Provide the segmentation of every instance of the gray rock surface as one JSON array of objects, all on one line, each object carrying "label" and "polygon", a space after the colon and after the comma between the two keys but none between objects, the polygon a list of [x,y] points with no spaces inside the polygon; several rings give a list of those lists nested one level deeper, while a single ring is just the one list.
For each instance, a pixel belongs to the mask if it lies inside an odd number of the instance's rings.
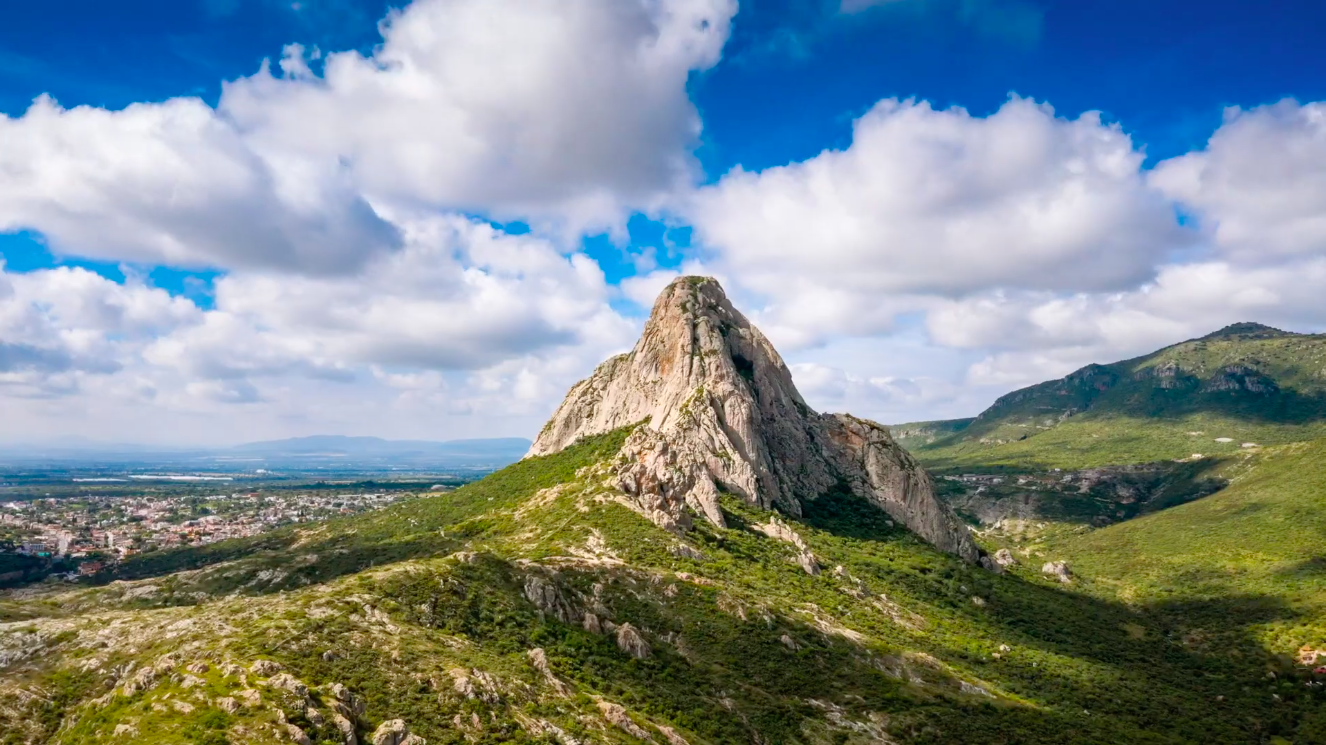
[{"label": "gray rock surface", "polygon": [[692,512],[721,527],[725,523],[718,503],[719,487],[759,507],[799,517],[804,505],[839,485],[872,502],[914,532],[939,548],[976,563],[981,553],[956,515],[935,497],[931,478],[880,424],[843,414],[825,415],[813,411],[801,397],[784,362],[764,335],[731,305],[718,282],[708,277],[679,277],[658,297],[640,340],[630,353],[608,359],[587,379],[576,384],[535,441],[528,456],[546,455],[563,449],[581,438],[640,423],[612,463],[612,479],[641,513],[663,528],[679,531],[689,528]]},{"label": "gray rock surface", "polygon": [[635,658],[642,659],[649,657],[652,651],[649,645],[642,637],[637,629],[629,623],[624,623],[616,629],[616,642],[620,649]]},{"label": "gray rock surface", "polygon": [[1063,561],[1051,561],[1044,564],[1041,569],[1042,573],[1055,578],[1062,583],[1070,583],[1072,580],[1072,573],[1067,563]]},{"label": "gray rock surface", "polygon": [[380,724],[373,734],[370,741],[374,745],[423,745],[426,741],[417,735],[411,734],[408,727],[404,721],[399,719],[385,721]]}]

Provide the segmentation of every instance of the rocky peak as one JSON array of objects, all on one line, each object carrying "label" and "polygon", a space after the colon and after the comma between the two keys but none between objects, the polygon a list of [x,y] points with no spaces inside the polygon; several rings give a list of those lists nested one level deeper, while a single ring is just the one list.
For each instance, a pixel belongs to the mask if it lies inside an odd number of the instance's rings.
[{"label": "rocky peak", "polygon": [[733,307],[717,281],[702,277],[682,277],[669,284],[658,297],[639,341],[631,352],[607,360],[587,379],[576,384],[531,447],[530,456],[557,452],[580,438],[639,423],[612,465],[614,482],[642,513],[661,526],[680,530],[690,526],[690,510],[721,526],[724,522],[717,498],[721,488],[757,506],[800,517],[803,504],[840,485],[867,499],[937,547],[976,562],[980,555],[966,528],[934,494],[931,478],[878,424],[846,415],[821,415],[803,401],[783,360],[764,335]]}]

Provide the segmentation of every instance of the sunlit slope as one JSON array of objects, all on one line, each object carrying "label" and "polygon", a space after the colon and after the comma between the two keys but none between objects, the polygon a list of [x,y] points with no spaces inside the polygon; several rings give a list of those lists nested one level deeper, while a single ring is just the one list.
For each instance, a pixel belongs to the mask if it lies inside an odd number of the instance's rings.
[{"label": "sunlit slope", "polygon": [[[1079,574],[1090,579],[1094,591],[1132,602],[1170,609],[1174,619],[1206,636],[1218,636],[1232,625],[1248,624],[1268,646],[1285,654],[1307,645],[1326,650],[1326,440],[1277,447],[1263,453],[1224,490],[1203,499],[1065,540],[1052,548],[1056,557],[1067,558]],[[1220,613],[1201,613],[1210,601],[1221,601]],[[1232,598],[1242,598],[1237,607],[1227,602]]]},{"label": "sunlit slope", "polygon": [[936,469],[991,464],[1071,468],[1183,458],[1196,453],[1217,455],[1238,450],[1243,443],[1274,445],[1326,436],[1326,336],[1288,333],[1253,324],[1237,324],[1205,337],[1169,347],[1147,356],[1106,365],[1090,365],[1067,376],[1007,394],[969,424],[950,435],[912,446],[914,454]]}]

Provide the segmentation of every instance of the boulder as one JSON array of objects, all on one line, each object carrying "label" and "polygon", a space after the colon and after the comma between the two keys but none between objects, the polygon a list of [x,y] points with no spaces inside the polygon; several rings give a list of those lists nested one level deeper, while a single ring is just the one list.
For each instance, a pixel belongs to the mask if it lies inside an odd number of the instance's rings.
[{"label": "boulder", "polygon": [[123,684],[122,690],[125,696],[130,696],[148,689],[152,687],[156,680],[156,671],[152,668],[146,667],[141,669],[130,679]]},{"label": "boulder", "polygon": [[332,713],[332,723],[341,734],[343,745],[358,745],[358,741],[354,724],[346,717],[338,713]]},{"label": "boulder", "polygon": [[302,728],[293,724],[286,724],[285,728],[288,739],[298,745],[312,745],[312,742]]},{"label": "boulder", "polygon": [[308,697],[308,688],[304,683],[288,673],[281,673],[270,678],[266,683],[269,687],[290,692],[302,699]]},{"label": "boulder", "polygon": [[642,637],[636,628],[629,623],[624,623],[616,629],[616,638],[617,646],[624,652],[637,659],[643,659],[649,657],[652,651],[649,645]]},{"label": "boulder", "polygon": [[349,720],[354,721],[363,716],[366,709],[366,702],[359,696],[350,691],[347,687],[339,683],[333,683],[328,689],[334,699],[331,703],[333,710]]},{"label": "boulder", "polygon": [[402,719],[394,719],[382,723],[374,732],[369,741],[373,745],[426,745],[426,740],[409,732],[409,728]]},{"label": "boulder", "polygon": [[1070,583],[1072,580],[1072,574],[1067,563],[1063,561],[1051,561],[1044,564],[1041,570],[1044,575],[1055,577],[1060,583]]},{"label": "boulder", "polygon": [[239,702],[234,697],[220,697],[215,700],[216,707],[227,713],[232,714],[237,713],[240,708]]},{"label": "boulder", "polygon": [[250,671],[256,675],[266,677],[274,674],[284,669],[280,664],[270,660],[258,660],[250,665]]}]

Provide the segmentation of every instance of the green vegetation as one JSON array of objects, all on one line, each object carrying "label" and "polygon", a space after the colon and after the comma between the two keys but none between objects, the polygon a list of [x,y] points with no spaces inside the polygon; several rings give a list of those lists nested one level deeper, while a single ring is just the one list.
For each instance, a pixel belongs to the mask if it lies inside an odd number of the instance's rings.
[{"label": "green vegetation", "polygon": [[[725,495],[726,530],[703,524],[683,536],[665,532],[622,504],[604,482],[629,427],[543,458],[529,459],[449,494],[402,503],[380,512],[219,546],[164,553],[129,567],[137,581],[5,603],[9,619],[0,653],[26,645],[37,650],[0,682],[0,742],[288,743],[287,722],[319,744],[342,741],[332,722],[333,684],[343,684],[364,702],[356,727],[361,742],[383,721],[400,718],[430,743],[635,742],[641,739],[604,715],[599,703],[621,705],[627,723],[661,743],[665,726],[691,743],[771,742],[786,743],[1236,743],[1316,740],[1324,700],[1285,651],[1320,639],[1322,576],[1309,539],[1321,536],[1322,476],[1289,495],[1275,483],[1321,459],[1324,449],[1289,448],[1228,476],[1235,486],[1215,496],[1108,529],[1041,542],[1037,550],[1068,557],[1081,578],[1069,587],[1042,578],[1031,559],[1010,575],[995,575],[939,553],[843,489],[811,501],[802,522],[791,522],[822,568],[811,576],[795,560],[799,549],[751,529],[772,516]],[[1266,541],[1262,551],[1230,548],[1227,561],[1166,520],[1192,510],[1209,510],[1212,540]],[[271,659],[310,688],[306,700],[263,682],[272,676],[241,669]],[[1178,595],[1166,590],[1165,574],[1232,566],[1242,572],[1207,578]],[[621,649],[605,624],[632,624],[651,648],[640,660]],[[1244,525],[1227,536],[1214,506],[1231,493]],[[262,704],[224,710],[218,701],[256,690]],[[144,666],[159,670],[151,685],[127,693],[124,686]],[[529,651],[543,649],[549,673],[534,667]],[[1313,513],[1287,533],[1276,522],[1301,517]]]},{"label": "green vegetation", "polygon": [[[1227,639],[1230,627],[1250,629],[1257,644],[1289,654],[1303,645],[1326,651],[1326,441],[1280,446],[1261,455],[1255,464],[1243,467],[1228,488],[1213,496],[1046,546],[1046,550],[1070,560],[1095,595],[1153,605],[1174,621],[1191,645],[1214,649],[1234,643]],[[1217,614],[1199,612],[1229,598],[1244,598],[1233,618],[1229,606]]]},{"label": "green vegetation", "polygon": [[899,425],[896,429],[918,458],[932,468],[956,469],[1002,465],[1035,468],[1074,468],[1186,458],[1194,454],[1228,454],[1244,443],[1274,445],[1326,437],[1326,336],[1291,334],[1254,324],[1237,324],[1212,335],[1169,347],[1147,356],[1108,365],[1090,365],[1063,378],[1009,393],[968,424],[960,420]]},{"label": "green vegetation", "polygon": [[926,421],[891,425],[889,429],[894,440],[905,448],[912,450],[934,443],[938,440],[952,436],[964,430],[973,422],[975,418],[963,418],[961,419]]},{"label": "green vegetation", "polygon": [[[578,469],[596,463],[618,450],[632,427],[580,441],[555,456],[528,458],[447,494],[406,501],[367,515],[328,521],[311,527],[293,526],[257,536],[137,556],[124,564],[115,578],[134,579],[160,576],[243,559],[248,564],[284,573],[280,581],[263,585],[262,591],[299,587],[384,564],[414,558],[442,555],[455,551],[469,533],[479,529],[483,521],[465,522],[489,512],[514,506],[541,489],[572,480]],[[235,591],[248,578],[240,574],[228,577],[222,572],[203,590],[211,592]],[[302,566],[291,566],[292,551],[319,558]]]}]

